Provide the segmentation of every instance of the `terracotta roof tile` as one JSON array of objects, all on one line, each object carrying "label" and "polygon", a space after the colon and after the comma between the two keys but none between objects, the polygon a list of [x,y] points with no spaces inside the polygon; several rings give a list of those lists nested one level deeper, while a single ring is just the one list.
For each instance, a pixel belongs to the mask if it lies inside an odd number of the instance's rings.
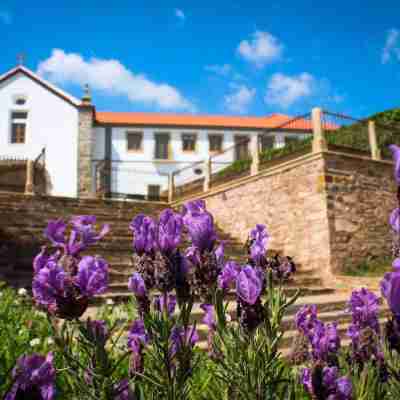
[{"label": "terracotta roof tile", "polygon": [[[274,114],[264,117],[230,116],[175,114],[145,113],[113,112],[96,112],[96,122],[99,124],[124,125],[153,126],[170,126],[193,127],[211,127],[224,128],[228,127],[235,128],[264,129],[279,127],[293,118],[289,116],[280,114]],[[284,127],[284,129],[303,130],[311,130],[311,121],[304,119],[297,119]]]}]

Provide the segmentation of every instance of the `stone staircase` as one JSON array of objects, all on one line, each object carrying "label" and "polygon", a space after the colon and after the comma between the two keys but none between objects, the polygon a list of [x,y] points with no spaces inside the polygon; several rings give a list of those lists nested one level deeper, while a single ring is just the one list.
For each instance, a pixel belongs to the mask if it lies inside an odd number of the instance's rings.
[{"label": "stone staircase", "polygon": [[133,217],[141,212],[151,215],[157,215],[166,205],[162,203],[135,201],[107,201],[92,199],[76,199],[56,197],[32,197],[14,193],[0,192],[0,256],[0,279],[5,281],[16,287],[30,287],[32,276],[32,259],[40,251],[40,246],[48,242],[42,235],[49,219],[62,218],[66,220],[75,215],[95,215],[99,226],[105,223],[110,224],[111,230],[103,241],[89,250],[87,254],[98,254],[111,262],[110,258],[118,265],[128,262],[131,251],[131,237],[128,227]]},{"label": "stone staircase", "polygon": [[[43,231],[49,219],[62,218],[67,219],[74,215],[92,214],[97,216],[98,224],[110,223],[111,231],[104,240],[89,249],[88,254],[97,254],[106,259],[110,266],[110,283],[108,293],[97,298],[97,304],[101,304],[107,299],[112,299],[116,302],[128,300],[132,295],[127,290],[127,283],[132,271],[130,260],[132,252],[132,236],[128,227],[132,218],[140,212],[155,216],[167,205],[165,204],[135,201],[129,202],[90,200],[82,200],[48,197],[29,197],[17,194],[0,193],[0,280],[4,280],[16,287],[30,287],[32,276],[32,259],[46,241],[43,237]],[[295,304],[289,309],[284,321],[285,334],[283,342],[283,349],[286,353],[295,334],[293,327],[293,316],[303,304],[317,304],[320,318],[324,321],[338,321],[341,334],[345,334],[350,317],[344,312],[350,291],[344,289],[338,290],[334,287],[324,287],[317,271],[298,264],[298,269],[292,282],[287,285],[287,293],[292,294],[300,289],[301,295]],[[226,258],[241,263],[245,262],[243,245],[222,230],[218,229],[219,240],[224,240],[226,244]],[[197,303],[193,311],[193,318],[196,322],[202,340],[201,347],[206,346],[207,327],[202,324],[203,312]],[[236,305],[232,302],[228,310],[234,319]],[[383,318],[388,309],[383,306],[381,316]],[[88,313],[94,313],[92,308]]]}]

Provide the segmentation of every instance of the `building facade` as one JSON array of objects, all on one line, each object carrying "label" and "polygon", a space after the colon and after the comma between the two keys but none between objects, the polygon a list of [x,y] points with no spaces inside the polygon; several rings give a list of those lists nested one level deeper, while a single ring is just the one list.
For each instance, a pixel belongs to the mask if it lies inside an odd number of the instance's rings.
[{"label": "building facade", "polygon": [[185,167],[186,171],[178,175],[175,184],[179,186],[203,174],[201,163],[209,157],[216,161],[212,164],[213,172],[226,167],[236,160],[248,157],[254,137],[260,138],[259,145],[262,149],[283,146],[291,140],[298,140],[311,134],[311,126],[302,122],[285,129],[278,128],[291,118],[277,113],[264,117],[208,116],[181,114],[103,112],[97,111],[87,91],[80,101],[61,90],[23,66],[18,66],[0,77],[0,157],[22,157],[33,160],[45,147],[48,182],[48,194],[67,197],[92,196],[99,188],[99,176],[101,175],[101,187],[110,197],[156,198],[168,189],[168,175]]}]

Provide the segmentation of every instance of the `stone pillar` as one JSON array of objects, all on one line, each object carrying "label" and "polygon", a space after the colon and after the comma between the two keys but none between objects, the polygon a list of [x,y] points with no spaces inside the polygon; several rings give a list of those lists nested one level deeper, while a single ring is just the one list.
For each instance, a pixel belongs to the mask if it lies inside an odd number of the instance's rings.
[{"label": "stone pillar", "polygon": [[96,197],[93,188],[92,164],[93,144],[93,130],[94,110],[87,87],[86,88],[85,94],[79,107],[79,117],[78,140],[78,197],[86,198],[91,197]]},{"label": "stone pillar", "polygon": [[25,194],[28,195],[33,195],[34,193],[33,187],[34,185],[34,162],[31,160],[27,160],[26,169],[26,175],[25,190]]},{"label": "stone pillar", "polygon": [[322,122],[322,110],[319,108],[312,108],[312,121],[313,137],[313,141],[312,148],[314,153],[318,153],[323,151],[327,151],[327,144],[323,129]]},{"label": "stone pillar", "polygon": [[212,158],[208,157],[207,158],[204,162],[204,178],[203,191],[205,192],[209,190],[210,190],[211,184],[211,159]]},{"label": "stone pillar", "polygon": [[371,155],[372,159],[377,160],[381,160],[381,153],[377,143],[377,139],[375,125],[375,121],[368,121],[368,128],[369,140]]},{"label": "stone pillar", "polygon": [[252,159],[251,170],[251,176],[256,175],[259,171],[259,138],[258,134],[256,134],[251,137],[251,155]]},{"label": "stone pillar", "polygon": [[170,204],[173,200],[174,192],[174,174],[172,173],[170,173],[168,177],[168,201]]}]

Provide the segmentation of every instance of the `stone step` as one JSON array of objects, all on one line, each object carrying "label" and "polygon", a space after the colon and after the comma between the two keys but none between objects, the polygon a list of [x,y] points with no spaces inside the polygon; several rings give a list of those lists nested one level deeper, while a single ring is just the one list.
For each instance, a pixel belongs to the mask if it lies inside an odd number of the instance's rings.
[{"label": "stone step", "polygon": [[[110,299],[117,303],[125,302],[132,298],[132,293],[127,289],[127,282],[125,283],[113,284],[109,285],[108,291],[105,294],[97,296],[94,300],[95,304],[99,305],[103,303],[108,299]],[[299,291],[301,296],[312,297],[319,297],[329,295],[335,292],[335,290],[331,288],[321,287],[288,287],[285,291],[288,296],[292,296]],[[330,303],[325,306],[329,309],[337,309],[334,307],[344,304],[343,301],[336,303]],[[297,312],[297,308],[293,308],[293,312]],[[234,298],[234,294],[232,294],[230,298]]]}]

